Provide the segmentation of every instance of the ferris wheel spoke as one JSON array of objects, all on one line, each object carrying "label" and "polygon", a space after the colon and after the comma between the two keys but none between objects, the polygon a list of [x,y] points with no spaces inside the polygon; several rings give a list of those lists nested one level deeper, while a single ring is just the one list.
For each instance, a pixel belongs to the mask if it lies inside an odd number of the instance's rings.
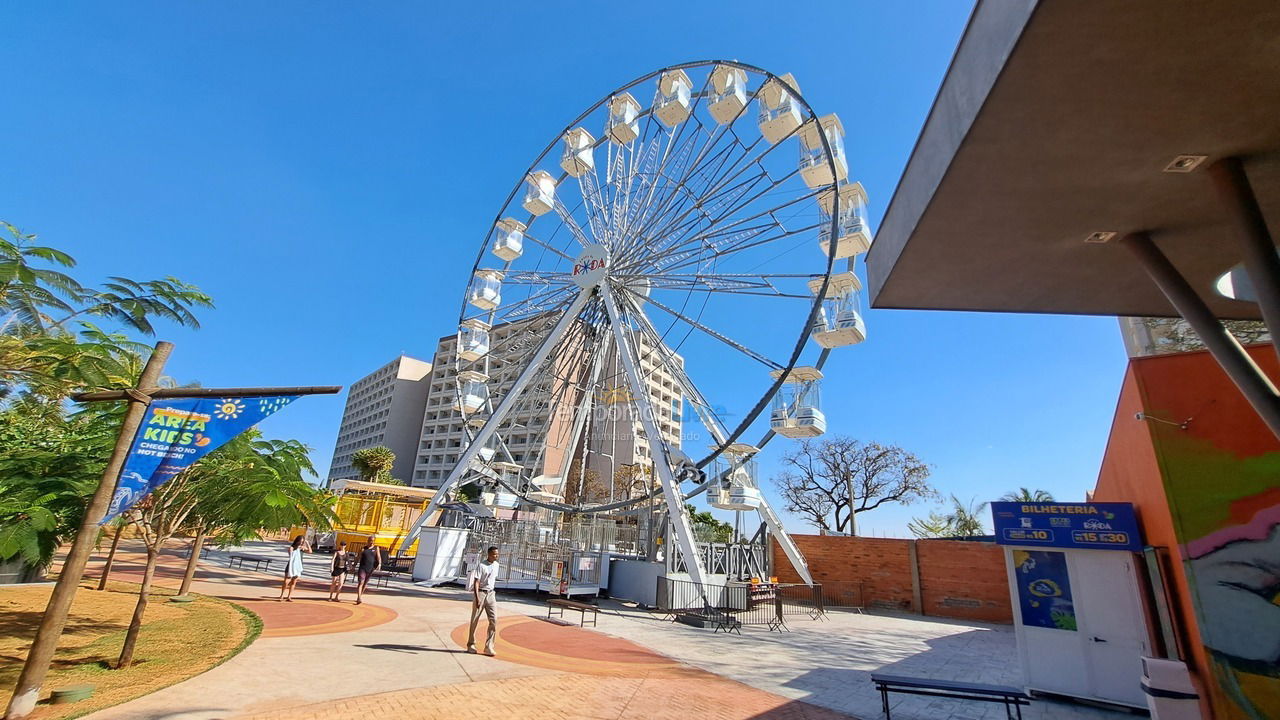
[{"label": "ferris wheel spoke", "polygon": [[730,338],[697,320],[691,318],[651,297],[645,297],[623,286],[619,286],[628,294],[642,300],[647,304],[658,308],[671,315],[678,320],[710,336],[771,369],[784,369],[784,365],[773,360]]},{"label": "ferris wheel spoke", "polygon": [[783,228],[775,223],[768,227],[780,231],[769,235],[762,232],[742,233],[738,235],[727,237],[725,244],[711,244],[704,241],[703,246],[690,248],[670,255],[654,262],[653,265],[660,270],[660,274],[667,274],[692,267],[706,264],[708,259],[723,258],[799,236],[806,236],[821,225],[815,224],[791,230]]},{"label": "ferris wheel spoke", "polygon": [[[696,113],[691,113],[688,122],[696,123],[698,129],[692,135],[690,142],[689,155],[693,153],[693,147],[697,146],[699,135],[705,136],[705,140],[702,144],[693,160],[684,164],[684,171],[673,184],[677,190],[684,188],[707,157],[708,153],[716,146],[725,131],[726,125],[719,125],[709,130]],[[713,159],[732,150],[732,145],[718,150]],[[661,203],[654,212],[661,213],[666,211],[666,203]],[[671,199],[680,199],[680,193],[675,193],[667,197]],[[646,234],[642,227],[636,235]],[[700,102],[707,86],[704,84],[704,92],[699,95]]]},{"label": "ferris wheel spoke", "polygon": [[646,171],[650,176],[649,188],[646,198],[641,205],[642,209],[632,221],[625,230],[629,234],[635,224],[642,221],[655,208],[654,197],[660,185],[659,180],[672,157],[680,157],[679,152],[672,152],[683,135],[690,123],[680,123],[676,128],[669,130],[663,129],[661,125],[654,122],[654,112],[648,112],[646,120],[646,134],[655,127],[659,128],[658,132],[654,134],[654,141],[664,137],[666,140],[661,159],[657,167]]},{"label": "ferris wheel spoke", "polygon": [[773,218],[774,224],[781,225],[776,216],[780,210],[794,205],[800,200],[793,200],[781,205],[758,211],[752,216],[730,220],[731,216],[744,209],[752,203],[778,188],[798,171],[794,171],[784,177],[772,182],[743,201],[721,212],[718,217],[706,219],[711,226],[691,235],[685,235],[692,228],[690,223],[679,229],[679,235],[658,252],[664,252],[703,244],[706,239],[732,230],[745,223],[767,217]]},{"label": "ferris wheel spoke", "polygon": [[566,286],[571,283],[572,273],[560,271],[509,271],[504,276],[502,281],[504,285],[548,286],[553,285]]},{"label": "ferris wheel spoke", "polygon": [[554,204],[554,210],[561,221],[579,243],[580,245],[585,247],[591,243],[567,207],[556,197]]},{"label": "ferris wheel spoke", "polygon": [[503,322],[511,322],[543,314],[555,313],[570,303],[573,296],[574,286],[564,286],[541,291],[546,294],[534,295],[518,304],[507,307],[502,314],[495,317]]},{"label": "ferris wheel spoke", "polygon": [[[753,215],[718,225],[714,230],[701,232],[656,255],[651,262],[652,267],[668,272],[672,270],[704,262],[707,256],[723,258],[757,247],[813,231],[821,227],[823,223],[814,223],[788,230],[776,216],[802,200],[795,200]],[[758,221],[768,217],[768,222],[745,227],[746,223]],[[780,232],[769,233],[772,229]]]},{"label": "ferris wheel spoke", "polygon": [[657,273],[643,276],[649,281],[651,287],[671,290],[690,289],[700,289],[713,292],[725,292],[757,290],[786,297],[800,297],[812,300],[812,295],[794,295],[785,293],[773,283],[778,280],[790,280],[803,278],[807,281],[817,276],[810,273],[801,274],[773,273],[752,274],[748,273],[695,273],[689,274],[667,273]]},{"label": "ferris wheel spoke", "polygon": [[[744,172],[753,165],[757,165],[776,148],[786,144],[782,142],[769,144],[760,155],[751,156],[751,152],[764,138],[758,138],[748,144],[743,141],[732,128],[732,122],[723,126],[730,129],[727,133],[733,137],[729,144],[722,152],[740,147],[744,150],[725,168],[723,159],[707,181],[707,195],[715,195],[725,186],[731,183]],[[695,166],[678,184],[684,185],[695,175],[706,175],[705,171]],[[756,100],[759,90],[751,95],[751,100]],[[794,130],[785,137],[790,138],[795,132]]]},{"label": "ferris wheel spoke", "polygon": [[599,184],[598,169],[594,166],[577,179],[579,190],[585,201],[585,206],[588,218],[588,223],[594,237],[601,238],[607,237],[607,212]]},{"label": "ferris wheel spoke", "polygon": [[655,347],[663,365],[681,387],[685,397],[694,407],[702,423],[716,442],[722,442],[728,433],[709,403],[684,371],[682,365],[674,360],[675,353],[667,348],[657,330],[646,316],[629,297],[627,315],[633,318]]},{"label": "ferris wheel spoke", "polygon": [[549,243],[540,239],[526,230],[523,234],[524,239],[530,240],[541,247],[559,257],[570,262],[574,261],[573,257]]},{"label": "ferris wheel spoke", "polygon": [[[645,224],[635,229],[633,235],[638,238],[659,236],[661,232],[655,229],[655,223],[664,223],[661,227],[669,226],[686,217],[699,207],[703,199],[703,195],[690,190],[692,180],[699,168],[695,165],[686,168],[684,175],[677,177],[663,176],[667,183],[664,187],[669,187],[673,190],[667,195],[665,201],[653,210]],[[709,162],[727,162],[734,148],[732,144],[723,147],[710,157]],[[701,163],[704,156],[699,156],[697,163]]]}]

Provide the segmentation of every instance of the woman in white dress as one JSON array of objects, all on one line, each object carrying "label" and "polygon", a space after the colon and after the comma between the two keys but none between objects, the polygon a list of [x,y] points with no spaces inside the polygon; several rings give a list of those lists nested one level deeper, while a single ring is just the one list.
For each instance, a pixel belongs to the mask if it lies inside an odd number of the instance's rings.
[{"label": "woman in white dress", "polygon": [[290,602],[292,591],[303,571],[302,554],[304,550],[310,551],[302,535],[295,537],[290,546],[288,558],[285,568],[285,575],[279,599]]}]

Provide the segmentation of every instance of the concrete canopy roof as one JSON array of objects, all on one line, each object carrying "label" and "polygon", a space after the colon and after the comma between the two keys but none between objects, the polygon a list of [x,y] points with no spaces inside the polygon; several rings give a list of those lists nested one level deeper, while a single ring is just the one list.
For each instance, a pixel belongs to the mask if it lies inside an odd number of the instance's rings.
[{"label": "concrete canopy roof", "polygon": [[[1176,312],[1118,239],[1128,232],[1146,231],[1221,318],[1258,318],[1256,305],[1220,297],[1213,289],[1214,280],[1240,261],[1234,234],[1204,167],[1223,156],[1240,155],[1273,235],[1280,226],[1280,2],[1261,0],[1226,2],[1168,2],[1160,0],[979,0],[866,261],[873,307],[1174,317]],[[1208,155],[1201,168],[1189,173],[1166,173],[1162,170],[1181,154]],[[1109,244],[1086,244],[1085,238],[1099,230],[1119,233]]]}]

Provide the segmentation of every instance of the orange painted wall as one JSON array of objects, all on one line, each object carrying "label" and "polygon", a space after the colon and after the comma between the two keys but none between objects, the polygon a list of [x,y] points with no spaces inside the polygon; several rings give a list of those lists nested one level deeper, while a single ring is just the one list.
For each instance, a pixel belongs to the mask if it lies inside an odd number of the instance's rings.
[{"label": "orange painted wall", "polygon": [[[1203,542],[1217,529],[1249,521],[1250,513],[1270,502],[1257,490],[1268,482],[1257,478],[1280,459],[1280,445],[1207,351],[1133,359],[1127,369],[1093,500],[1131,502],[1136,506],[1148,545],[1169,547],[1174,561],[1169,569],[1177,621],[1186,640],[1182,651],[1197,677],[1208,718],[1250,718],[1220,685],[1223,674],[1232,672],[1210,658],[1198,623],[1186,563],[1190,558],[1186,542]],[[1248,675],[1244,693],[1260,707],[1271,707],[1277,683]],[[1248,353],[1273,380],[1280,377],[1280,366],[1270,345],[1249,347]],[[1145,413],[1147,420],[1136,419],[1137,412]]]}]

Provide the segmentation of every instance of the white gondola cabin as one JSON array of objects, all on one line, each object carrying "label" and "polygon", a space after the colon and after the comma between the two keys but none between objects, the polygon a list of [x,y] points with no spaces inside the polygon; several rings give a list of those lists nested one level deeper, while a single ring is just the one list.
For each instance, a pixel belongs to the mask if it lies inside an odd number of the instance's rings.
[{"label": "white gondola cabin", "polygon": [[[823,374],[817,368],[807,367],[793,367],[773,400],[770,426],[775,433],[790,438],[810,438],[822,435],[826,429],[825,416],[821,410],[819,384]],[[771,373],[776,378],[784,371],[776,370]]]},{"label": "white gondola cabin", "polygon": [[770,144],[775,144],[791,135],[802,125],[802,119],[799,103],[792,91],[799,92],[798,86],[793,76],[788,73],[765,82],[759,94],[759,108],[758,123],[762,134]]},{"label": "white gondola cabin", "polygon": [[494,255],[507,262],[512,262],[521,256],[523,249],[523,237],[527,225],[509,217],[498,221],[495,225],[492,251]]},{"label": "white gondola cabin", "polygon": [[688,119],[691,109],[692,82],[687,74],[682,70],[673,70],[663,74],[659,82],[659,93],[654,105],[654,112],[660,121],[668,127],[674,127]]},{"label": "white gondola cabin", "polygon": [[484,504],[495,507],[514,508],[519,505],[519,497],[507,489],[507,487],[520,489],[522,466],[518,464],[506,462],[493,462],[488,466],[499,475],[504,484],[494,483],[489,491],[482,494],[482,500]]},{"label": "white gondola cabin", "polygon": [[[500,441],[496,434],[490,436],[489,440],[479,449],[473,463],[486,466],[493,460],[498,453]],[[490,417],[490,413],[482,410],[471,415],[466,418],[466,423],[474,431],[479,431]],[[469,446],[469,442],[463,441]]]},{"label": "white gondola cabin", "polygon": [[485,374],[473,371],[461,371],[457,377],[458,394],[453,405],[454,409],[464,414],[476,412],[486,407],[489,398],[488,383],[488,378]]},{"label": "white gondola cabin", "polygon": [[482,310],[491,310],[497,307],[501,302],[501,282],[504,274],[500,271],[489,269],[482,269],[476,271],[470,288],[468,292],[468,300],[470,304]]},{"label": "white gondola cabin", "polygon": [[488,354],[490,347],[490,324],[474,318],[466,320],[460,325],[457,350],[458,357],[465,362],[475,362]]},{"label": "white gondola cabin", "polygon": [[565,145],[560,164],[566,173],[575,178],[580,177],[594,169],[593,147],[596,139],[585,129],[580,127],[569,130],[563,137]]},{"label": "white gondola cabin", "polygon": [[711,73],[711,92],[708,109],[715,121],[720,124],[732,123],[742,112],[747,104],[747,76],[743,70],[719,64]]},{"label": "white gondola cabin", "polygon": [[609,104],[609,115],[606,128],[609,138],[614,142],[620,144],[626,144],[636,139],[639,134],[639,124],[638,119],[641,107],[630,93],[625,93],[612,97]]},{"label": "white gondola cabin", "polygon": [[552,211],[555,206],[556,179],[547,172],[540,170],[529,174],[526,179],[526,188],[524,200],[522,206],[533,215],[540,216]]},{"label": "white gondola cabin", "polygon": [[758,475],[757,464],[751,457],[759,451],[756,447],[742,443],[733,443],[717,458],[713,471],[720,482],[708,491],[708,501],[711,506],[720,509],[738,511],[757,510],[763,503],[757,480]]},{"label": "white gondola cabin", "polygon": [[[826,289],[823,303],[811,329],[811,336],[821,347],[829,349],[857,344],[866,339],[866,329],[858,309],[857,294],[862,287],[857,275],[850,271],[832,275]],[[822,277],[809,281],[810,290],[816,295],[821,291]]]},{"label": "white gondola cabin", "polygon": [[834,247],[831,242],[834,192],[828,191],[821,193],[818,199],[820,211],[819,242],[821,250],[825,253],[833,253],[836,259],[850,258],[868,251],[872,242],[873,236],[868,218],[867,197],[861,182],[840,184],[838,192],[839,204],[835,226],[836,237]]},{"label": "white gondola cabin", "polygon": [[[836,114],[830,114],[820,118],[816,121],[809,121],[800,130],[801,146],[799,168],[807,186],[813,189],[848,179],[848,169],[843,140],[844,132],[842,124]],[[825,136],[830,147],[835,166],[834,175],[823,145],[822,136]]]}]

